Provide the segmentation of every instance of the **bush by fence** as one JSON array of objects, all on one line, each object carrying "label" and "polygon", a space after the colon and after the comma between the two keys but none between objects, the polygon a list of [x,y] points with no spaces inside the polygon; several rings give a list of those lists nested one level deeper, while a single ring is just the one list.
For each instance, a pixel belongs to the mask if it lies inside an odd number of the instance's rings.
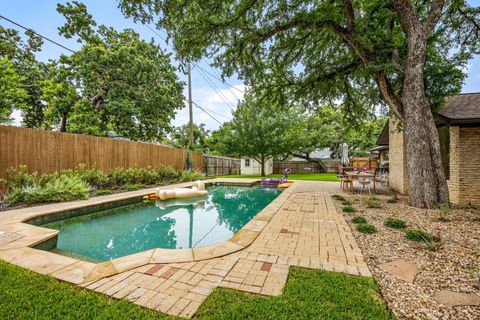
[{"label": "bush by fence", "polygon": [[[184,150],[155,144],[89,136],[76,134],[54,132],[42,130],[7,126],[0,126],[0,178],[5,178],[7,170],[12,167],[17,169],[22,165],[26,165],[29,172],[48,173],[66,169],[72,169],[83,163],[87,169],[94,167],[100,170],[105,171],[116,168],[143,167],[157,167],[161,165],[170,166],[177,170],[183,169],[186,152]],[[202,153],[192,151],[193,169],[202,170],[203,157]]]}]

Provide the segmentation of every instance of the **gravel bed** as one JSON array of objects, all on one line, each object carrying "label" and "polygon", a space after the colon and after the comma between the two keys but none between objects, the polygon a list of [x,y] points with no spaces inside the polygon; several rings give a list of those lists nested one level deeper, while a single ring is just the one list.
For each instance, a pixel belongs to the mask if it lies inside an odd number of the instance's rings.
[{"label": "gravel bed", "polygon": [[[434,300],[434,293],[442,289],[480,295],[480,283],[469,273],[472,268],[480,271],[480,213],[479,209],[457,208],[451,210],[448,221],[442,222],[438,220],[438,211],[414,208],[407,205],[405,199],[399,199],[398,203],[390,204],[385,201],[389,198],[382,197],[381,202],[382,208],[368,208],[365,202],[366,196],[356,196],[346,197],[358,211],[354,213],[343,213],[346,218],[371,270],[374,277],[378,282],[381,288],[381,292],[389,307],[399,319],[480,319],[480,306],[464,306],[448,307]],[[407,222],[407,228],[423,229],[433,235],[441,239],[442,246],[437,252],[430,251],[424,243],[410,240],[405,237],[405,229],[395,229],[384,226],[384,221],[390,217],[399,218]],[[380,264],[386,263],[401,258],[405,259],[417,266],[420,270],[412,284],[399,279],[379,268]],[[357,231],[350,219],[356,215],[364,216],[369,223],[375,226],[378,231],[373,234],[363,234]],[[338,211],[342,213],[342,205],[340,201],[335,201]]]}]

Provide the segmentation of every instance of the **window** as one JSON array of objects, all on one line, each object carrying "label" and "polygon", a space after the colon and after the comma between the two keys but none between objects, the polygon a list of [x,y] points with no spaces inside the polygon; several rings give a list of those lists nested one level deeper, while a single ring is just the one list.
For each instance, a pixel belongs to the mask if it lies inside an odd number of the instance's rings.
[{"label": "window", "polygon": [[250,159],[245,159],[245,167],[250,167]]}]

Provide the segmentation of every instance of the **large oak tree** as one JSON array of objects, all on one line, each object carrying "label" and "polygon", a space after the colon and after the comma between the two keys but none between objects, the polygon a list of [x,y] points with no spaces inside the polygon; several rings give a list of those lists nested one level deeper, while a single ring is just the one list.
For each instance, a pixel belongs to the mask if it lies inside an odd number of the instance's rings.
[{"label": "large oak tree", "polygon": [[432,0],[428,1],[406,0],[228,0],[224,1],[206,0],[166,0],[162,1],[144,0],[121,0],[121,7],[125,14],[146,22],[155,21],[159,27],[165,28],[173,40],[174,46],[180,58],[194,60],[205,56],[214,58],[215,64],[223,69],[224,75],[230,75],[236,72],[252,86],[269,86],[278,90],[288,90],[293,96],[310,101],[341,99],[353,109],[381,103],[388,105],[391,113],[400,119],[405,135],[409,181],[409,200],[411,205],[422,207],[433,207],[439,202],[449,202],[448,189],[440,158],[439,140],[431,110],[443,105],[445,97],[459,92],[464,76],[462,69],[479,48],[479,9],[470,6],[463,0]]}]

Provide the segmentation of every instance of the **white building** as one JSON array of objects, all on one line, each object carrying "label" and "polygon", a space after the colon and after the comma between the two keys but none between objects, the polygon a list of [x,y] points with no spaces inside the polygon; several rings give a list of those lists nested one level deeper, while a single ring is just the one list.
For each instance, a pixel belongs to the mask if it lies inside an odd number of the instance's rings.
[{"label": "white building", "polygon": [[[260,175],[261,173],[261,164],[257,161],[251,158],[241,158],[241,164],[240,171],[241,175]],[[273,173],[273,159],[270,159],[265,162],[265,174],[268,175]]]}]

